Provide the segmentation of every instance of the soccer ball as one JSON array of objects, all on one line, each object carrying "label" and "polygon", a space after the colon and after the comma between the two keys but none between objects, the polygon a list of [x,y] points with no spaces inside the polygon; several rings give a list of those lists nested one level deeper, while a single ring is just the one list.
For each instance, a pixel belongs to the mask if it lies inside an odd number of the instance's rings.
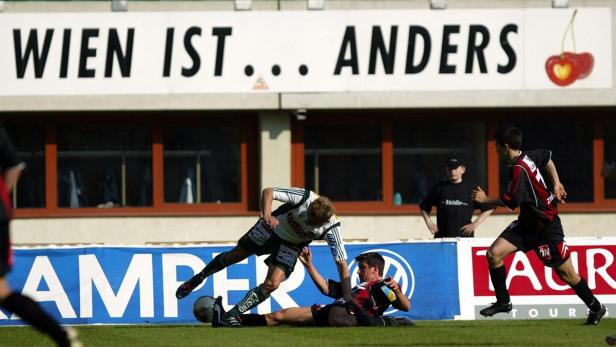
[{"label": "soccer ball", "polygon": [[201,296],[194,302],[193,307],[193,313],[196,319],[201,322],[206,323],[211,323],[213,315],[213,310],[215,299],[210,296]]}]

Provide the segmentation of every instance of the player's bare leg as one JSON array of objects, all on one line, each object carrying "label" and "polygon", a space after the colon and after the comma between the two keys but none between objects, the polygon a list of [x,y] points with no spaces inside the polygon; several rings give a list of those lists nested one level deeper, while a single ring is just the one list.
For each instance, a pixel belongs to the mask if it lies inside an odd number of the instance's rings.
[{"label": "player's bare leg", "polygon": [[502,312],[509,312],[512,308],[508,291],[506,287],[506,270],[504,264],[504,258],[508,255],[518,250],[517,247],[502,237],[498,237],[493,243],[487,251],[486,256],[489,266],[490,277],[495,290],[497,301],[490,306],[481,310],[480,314],[484,316],[492,316],[497,313]]},{"label": "player's bare leg", "polygon": [[46,334],[54,340],[58,346],[79,347],[83,346],[80,341],[76,330],[69,328],[63,328],[50,316],[32,299],[17,292],[11,290],[5,277],[0,277],[0,307],[19,315],[23,320],[38,330]]},{"label": "player's bare leg", "polygon": [[314,325],[314,320],[312,315],[312,311],[310,307],[294,307],[285,309],[264,315],[268,326],[276,326],[281,324],[300,325]]},{"label": "player's bare leg", "polygon": [[187,281],[181,284],[176,291],[176,296],[178,299],[182,299],[192,292],[198,285],[202,283],[204,279],[217,272],[227,267],[245,259],[252,254],[248,251],[238,246],[235,246],[232,250],[219,254],[209,263],[205,266],[203,270]]}]

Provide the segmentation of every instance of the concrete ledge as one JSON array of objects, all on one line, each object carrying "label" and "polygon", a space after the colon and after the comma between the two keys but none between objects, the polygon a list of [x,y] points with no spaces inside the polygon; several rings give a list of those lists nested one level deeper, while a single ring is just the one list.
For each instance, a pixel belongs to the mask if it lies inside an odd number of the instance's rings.
[{"label": "concrete ledge", "polygon": [[[142,244],[191,243],[236,242],[255,223],[256,218],[252,216],[246,217],[144,217],[110,218],[85,218],[17,219],[12,222],[12,236],[14,244],[27,245],[66,244]],[[384,242],[419,239],[431,239],[432,237],[420,216],[343,216],[342,229],[343,238],[348,241],[363,241]],[[566,237],[598,237],[615,236],[614,214],[604,213],[600,214],[561,214]],[[476,232],[476,237],[495,238],[516,218],[510,215],[489,216]]]}]

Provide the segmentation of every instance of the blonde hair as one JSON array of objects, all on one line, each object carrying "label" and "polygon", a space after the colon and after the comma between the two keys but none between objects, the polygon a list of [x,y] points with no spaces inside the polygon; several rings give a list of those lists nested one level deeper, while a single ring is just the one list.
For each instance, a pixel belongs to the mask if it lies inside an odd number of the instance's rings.
[{"label": "blonde hair", "polygon": [[308,213],[309,215],[309,220],[316,225],[322,225],[326,223],[336,212],[332,202],[326,197],[320,196],[309,205]]}]

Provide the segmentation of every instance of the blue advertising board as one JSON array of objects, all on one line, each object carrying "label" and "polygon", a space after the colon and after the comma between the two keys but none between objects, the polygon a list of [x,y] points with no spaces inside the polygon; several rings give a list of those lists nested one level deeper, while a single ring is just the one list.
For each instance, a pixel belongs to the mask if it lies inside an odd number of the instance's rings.
[{"label": "blue advertising board", "polygon": [[[192,314],[192,304],[200,295],[222,296],[224,305],[229,308],[243,297],[247,291],[261,283],[267,272],[263,257],[251,257],[211,276],[189,296],[181,300],[175,298],[175,289],[220,253],[229,250],[231,246],[200,246],[196,247],[88,247],[15,249],[15,266],[7,279],[14,290],[21,291],[39,301],[44,309],[64,324],[108,324],[197,323]],[[415,319],[451,319],[460,313],[456,246],[454,242],[420,242],[422,243],[346,244],[353,284],[358,284],[357,267],[354,257],[367,251],[378,251],[386,260],[385,276],[390,276],[399,282],[403,291],[411,300],[412,307],[409,313],[392,310],[385,313]],[[316,288],[299,261],[294,272],[272,295],[268,300],[252,310],[252,313],[266,313],[287,307],[329,303],[333,300],[321,294]],[[311,246],[315,265],[325,278],[338,279],[336,268],[326,245]],[[24,323],[9,312],[0,311],[0,325],[20,325]]]}]

